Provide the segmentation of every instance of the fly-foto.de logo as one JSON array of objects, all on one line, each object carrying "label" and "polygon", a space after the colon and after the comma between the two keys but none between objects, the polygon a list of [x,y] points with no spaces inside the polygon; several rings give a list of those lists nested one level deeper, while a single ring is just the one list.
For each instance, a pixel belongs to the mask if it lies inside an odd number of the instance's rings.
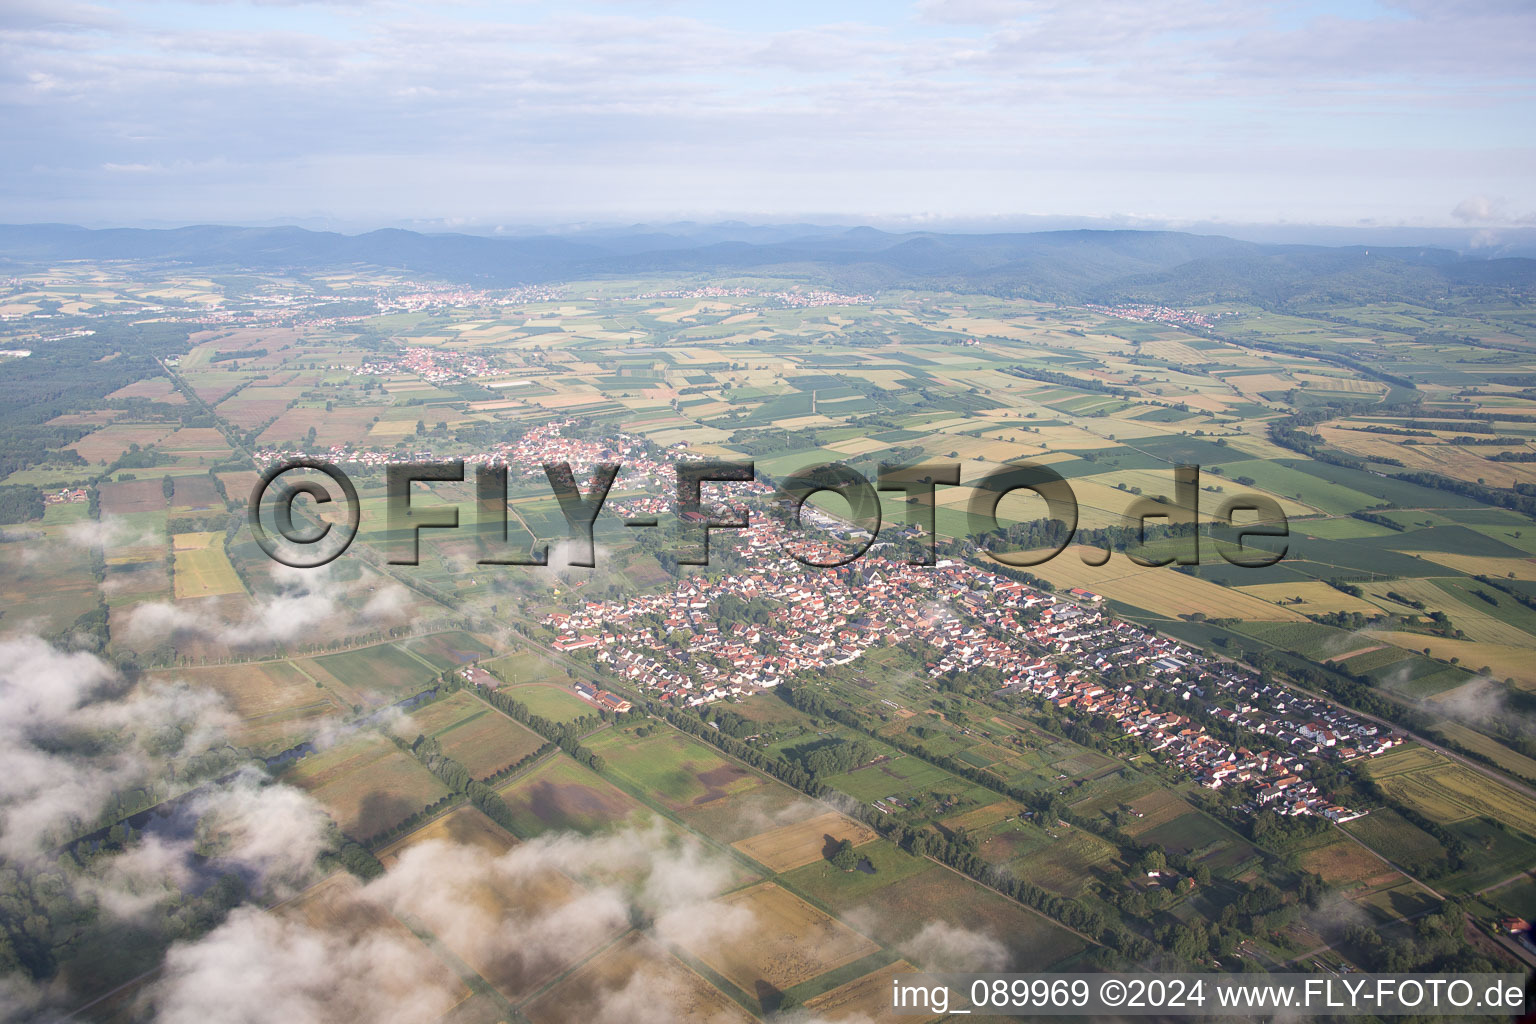
[{"label": "fly-foto.de logo", "polygon": [[[804,468],[774,482],[759,512],[776,518],[786,530],[786,551],[804,565],[829,568],[849,564],[866,553],[884,525],[881,492],[899,494],[906,526],[922,544],[906,561],[914,566],[935,564],[939,488],[961,486],[960,464],[881,465],[874,481],[847,464],[830,462]],[[258,479],[249,501],[249,522],[257,544],[272,558],[295,568],[320,567],[346,551],[361,529],[363,505],[352,479],[332,463],[304,458],[274,464]],[[1026,490],[1044,501],[1052,540],[1048,546],[1027,551],[987,550],[989,557],[1014,569],[1039,565],[1061,554],[1077,534],[1080,505],[1069,482],[1048,465],[1020,463],[1001,467],[967,484],[972,491],[964,506],[964,536],[978,538],[1001,530],[998,507],[1007,496]],[[397,463],[386,466],[383,505],[390,565],[419,565],[422,530],[459,530],[467,520],[461,508],[416,485],[467,483],[465,462]],[[679,565],[708,565],[711,531],[748,529],[755,511],[739,503],[729,509],[705,508],[706,485],[750,484],[759,480],[753,461],[689,460],[676,462],[675,522],[679,539],[675,558]],[[1165,524],[1169,534],[1154,554],[1127,550],[1129,557],[1142,566],[1200,563],[1200,469],[1193,464],[1174,467],[1174,498],[1137,497],[1122,514],[1123,527],[1145,546],[1150,525]],[[1288,538],[1288,522],[1277,500],[1261,493],[1226,495],[1207,518],[1214,547],[1226,562],[1242,568],[1265,568],[1285,557],[1286,545],[1248,546],[1249,538]],[[623,464],[597,463],[584,490],[568,462],[545,462],[542,467],[566,525],[567,566],[595,568],[594,527]],[[478,464],[474,468],[474,528],[493,547],[477,564],[495,566],[548,566],[548,542],[519,550],[510,541],[507,466]],[[806,501],[824,491],[840,495],[852,513],[837,543],[806,544]],[[660,526],[659,516],[622,518],[623,526],[644,529]],[[343,513],[339,521],[324,514],[335,507]]]}]

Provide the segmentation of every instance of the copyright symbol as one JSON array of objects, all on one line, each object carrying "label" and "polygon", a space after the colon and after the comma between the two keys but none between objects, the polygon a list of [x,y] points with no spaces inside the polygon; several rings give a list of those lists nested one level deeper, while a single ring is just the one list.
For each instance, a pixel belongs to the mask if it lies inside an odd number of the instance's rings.
[{"label": "copyright symbol", "polygon": [[[275,464],[265,471],[252,490],[249,505],[249,522],[256,543],[272,559],[291,568],[312,568],[322,566],[336,559],[348,548],[358,532],[361,509],[358,494],[349,477],[332,464],[309,458],[299,458]],[[334,500],[329,488],[313,478],[284,481],[273,504],[273,520],[276,533],[283,543],[269,534],[262,521],[262,502],[278,479],[296,470],[311,470],[323,474],[340,489],[345,505],[345,520],[333,536],[333,527],[339,525],[322,519],[317,527],[305,529],[295,526],[293,514],[295,501],[300,494],[308,495],[316,505],[326,505]]]},{"label": "copyright symbol", "polygon": [[1124,1003],[1127,997],[1127,988],[1124,982],[1112,979],[1106,981],[1101,985],[1100,994],[1101,1001],[1107,1006],[1116,1007]]}]

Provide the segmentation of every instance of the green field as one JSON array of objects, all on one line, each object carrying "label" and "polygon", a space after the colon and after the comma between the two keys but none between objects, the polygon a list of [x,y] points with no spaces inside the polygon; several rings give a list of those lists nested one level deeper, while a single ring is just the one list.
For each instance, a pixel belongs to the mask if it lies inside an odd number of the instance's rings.
[{"label": "green field", "polygon": [[434,674],[431,668],[392,644],[384,644],[360,650],[316,657],[312,660],[328,673],[346,685],[375,690],[387,695],[402,697],[418,691],[430,683]]},{"label": "green field", "polygon": [[641,805],[595,773],[561,754],[542,762],[532,770],[516,777],[497,790],[512,813],[515,834],[527,838],[553,830],[570,830],[587,833],[624,822],[644,811]]}]

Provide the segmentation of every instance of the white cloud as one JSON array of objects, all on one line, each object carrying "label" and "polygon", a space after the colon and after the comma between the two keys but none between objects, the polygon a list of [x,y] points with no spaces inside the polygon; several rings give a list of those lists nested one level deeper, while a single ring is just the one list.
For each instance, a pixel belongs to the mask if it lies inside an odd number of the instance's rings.
[{"label": "white cloud", "polygon": [[[659,826],[590,837],[566,833],[542,836],[497,856],[483,846],[434,839],[410,846],[384,875],[362,888],[343,884],[329,894],[333,926],[305,924],[288,915],[267,915],[243,908],[203,940],[173,948],[151,997],[159,1021],[244,1020],[432,1020],[456,999],[437,961],[406,932],[369,925],[393,914],[421,923],[457,954],[479,963],[493,963],[510,976],[535,974],[578,959],[639,922],[646,935],[662,940],[730,942],[754,927],[752,914],[713,902],[733,877],[731,864]],[[688,1008],[675,1004],[678,992],[647,965],[611,989],[582,995],[595,1002],[594,1022],[684,1020]],[[586,877],[586,886],[569,886],[567,901],[550,900],[570,876]]]},{"label": "white cloud", "polygon": [[1473,224],[1492,224],[1504,226],[1519,226],[1536,224],[1536,213],[1516,214],[1509,207],[1508,201],[1501,197],[1492,197],[1485,195],[1475,195],[1463,200],[1455,206],[1451,212],[1453,218],[1464,223]]},{"label": "white cloud", "polygon": [[273,574],[278,590],[255,598],[233,618],[227,609],[213,609],[163,601],[145,602],[134,607],[125,624],[125,637],[133,644],[145,645],[186,633],[212,638],[235,648],[286,644],[319,635],[319,631],[400,624],[409,606],[409,595],[399,583],[379,580],[373,593],[354,610],[348,586],[332,576],[329,567],[300,570],[275,565]]}]

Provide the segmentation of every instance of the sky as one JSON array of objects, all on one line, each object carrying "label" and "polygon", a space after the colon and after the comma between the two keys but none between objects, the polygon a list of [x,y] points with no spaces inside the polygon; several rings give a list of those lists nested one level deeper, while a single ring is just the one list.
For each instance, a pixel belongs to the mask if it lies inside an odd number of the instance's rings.
[{"label": "sky", "polygon": [[1133,224],[1211,223],[1451,226],[1490,230],[1536,224],[1536,6],[1531,0],[1336,0],[1330,3],[1201,0],[921,0],[915,3],[474,2],[401,3],[390,0],[87,3],[76,0],[0,0],[0,222],[140,225],[208,222],[466,228],[701,219],[810,220],[920,226],[1001,223],[1017,217],[1083,217]]}]

